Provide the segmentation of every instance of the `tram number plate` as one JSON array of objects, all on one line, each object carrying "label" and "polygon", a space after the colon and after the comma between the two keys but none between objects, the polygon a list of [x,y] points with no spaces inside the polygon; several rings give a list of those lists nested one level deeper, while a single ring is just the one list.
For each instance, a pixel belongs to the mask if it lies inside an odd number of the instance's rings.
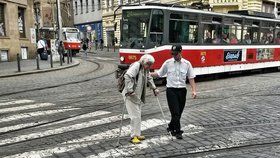
[{"label": "tram number plate", "polygon": [[138,58],[134,55],[129,55],[128,58],[130,60],[136,60]]}]

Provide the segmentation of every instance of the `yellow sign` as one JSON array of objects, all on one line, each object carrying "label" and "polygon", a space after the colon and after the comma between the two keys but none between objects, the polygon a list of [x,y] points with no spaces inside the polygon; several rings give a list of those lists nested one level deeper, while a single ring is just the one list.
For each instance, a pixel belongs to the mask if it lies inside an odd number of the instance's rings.
[{"label": "yellow sign", "polygon": [[129,55],[128,58],[130,60],[136,60],[138,58],[134,55]]},{"label": "yellow sign", "polygon": [[206,52],[201,52],[201,56],[206,56]]}]

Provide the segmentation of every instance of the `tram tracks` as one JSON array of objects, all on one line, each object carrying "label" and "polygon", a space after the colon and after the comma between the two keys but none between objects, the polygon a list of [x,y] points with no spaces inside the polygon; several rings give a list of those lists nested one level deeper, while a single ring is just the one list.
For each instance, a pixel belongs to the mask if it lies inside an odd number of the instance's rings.
[{"label": "tram tracks", "polygon": [[[114,103],[110,103],[110,105],[108,105],[108,103],[101,104],[97,107],[101,107],[103,108],[99,108],[85,107],[83,108],[87,108],[86,112],[82,112],[78,114],[73,115],[64,117],[47,122],[40,124],[19,129],[16,130],[3,133],[0,133],[0,136],[2,136],[6,134],[9,134],[10,135],[15,132],[18,132],[29,129],[34,129],[38,127],[49,125],[51,125],[53,123],[65,120],[87,114],[91,112],[102,110],[106,110],[113,107],[120,106],[123,104],[122,99],[118,100],[117,99]],[[229,126],[229,124],[216,124],[216,126],[214,128],[213,125],[210,129],[209,127],[205,128],[206,126],[204,127],[206,131],[215,130],[220,130],[233,129],[245,127],[249,127],[264,126],[268,123],[256,124],[256,122],[247,122],[247,125],[243,125],[235,126],[237,125],[231,126],[233,125]],[[8,144],[0,145],[0,147],[5,147],[30,141],[34,140],[33,139],[30,139],[26,140],[13,143]],[[158,110],[151,113],[146,113],[141,117],[145,118],[156,115],[156,114],[160,114],[160,111]],[[117,123],[118,124],[121,122],[119,121],[120,120],[108,123],[107,123],[103,125],[98,125],[106,127]],[[43,137],[37,138],[34,139],[43,139],[48,137],[55,136],[56,135],[49,135]],[[270,123],[269,125],[277,125],[280,123],[276,119],[274,123]],[[126,124],[129,120],[128,118],[123,120]],[[190,130],[192,131],[187,131],[190,132],[198,132],[194,130]],[[164,110],[164,112],[168,112],[168,110]],[[241,122],[237,122],[238,125]],[[203,128],[203,125],[199,125],[197,126],[202,126]],[[70,133],[74,131],[69,131]],[[103,141],[108,141],[107,139]],[[165,90],[161,90],[162,92]],[[94,105],[95,107],[98,105]],[[92,111],[89,109],[93,109]],[[119,110],[120,111],[121,107]]]},{"label": "tram tracks", "polygon": [[[106,110],[110,108],[118,106],[123,104],[122,99],[118,99],[120,100],[117,100],[109,106],[108,107],[108,103],[99,104],[93,105],[93,106],[98,107],[104,107],[99,109],[93,108],[90,106],[82,106],[82,108],[87,108],[89,110],[84,114],[88,113],[90,109],[94,110],[90,112],[101,110]],[[207,127],[206,130],[210,129],[211,130],[221,130],[241,128],[244,127],[243,125],[230,127],[229,124],[215,124],[218,126],[211,128]],[[53,136],[57,136],[60,134],[56,134],[54,135],[49,135],[49,136],[32,139],[27,140],[11,144],[4,145],[0,147],[3,147],[10,146],[22,143],[27,143],[27,142],[39,139],[43,139],[48,138]],[[224,97],[218,98],[217,96],[216,100],[211,101],[202,103],[192,104],[190,106],[202,105],[218,101],[226,100],[232,97]],[[91,95],[96,95],[96,94],[90,94],[85,96],[85,99],[83,99],[76,101],[66,102],[62,104],[65,105],[73,103],[76,103],[84,101],[89,101],[93,99],[88,97]],[[143,118],[149,117],[154,115],[156,114],[160,114],[160,111],[155,111],[155,112],[143,115]],[[251,122],[252,124],[246,126],[250,127],[254,127],[255,124],[258,126],[264,126],[268,123],[257,124],[256,123],[257,122]],[[57,121],[52,122],[32,127],[26,129],[30,129],[46,125],[60,121],[61,120],[57,120]],[[119,123],[119,121],[115,121],[117,122],[113,122],[102,125],[98,125],[104,127],[109,126],[112,124]],[[110,91],[108,91],[97,94],[97,95],[97,98],[99,94],[101,96],[106,93],[116,91],[114,90]],[[154,134],[152,133],[147,135],[148,137],[157,136],[161,136],[158,134]],[[77,116],[73,115],[70,117],[62,119],[63,120],[70,118],[76,117],[80,114],[75,115]],[[274,120],[276,121],[274,124],[272,122],[271,125],[277,125],[279,124],[278,120]],[[11,131],[14,132],[20,132],[21,130],[25,130],[25,127],[16,131]],[[116,139],[111,139],[109,138],[104,140],[105,141],[115,140]],[[237,97],[244,96],[244,94],[240,94],[239,96],[231,96],[233,97]],[[0,133],[0,135],[4,135],[6,133]],[[128,119],[125,119],[126,123],[128,122]],[[162,93],[166,90],[161,90]],[[121,139],[128,139],[125,137]],[[163,110],[166,112],[169,110]],[[251,92],[250,92],[246,94],[253,93]],[[73,131],[69,131],[68,133],[72,132]],[[261,92],[259,91],[254,91],[257,92]],[[81,113],[80,115],[82,115],[84,115]]]},{"label": "tram tracks", "polygon": [[[13,92],[4,93],[0,94],[0,97],[8,96],[22,93],[37,91],[44,90],[48,89],[57,88],[64,86],[76,84],[87,82],[92,80],[97,79],[108,76],[114,73],[114,69],[113,71],[106,74],[94,77],[84,79],[73,81],[72,81],[65,83],[61,83],[53,85],[41,87],[35,88],[26,89]],[[87,61],[97,64],[97,68],[96,68],[93,70],[89,72],[86,73],[89,74],[97,71],[101,69],[102,66],[101,65],[99,62],[91,61],[92,60],[87,60]],[[82,74],[85,75],[87,74]]]},{"label": "tram tracks", "polygon": [[[82,97],[83,99],[67,102],[63,102],[63,103],[58,105],[59,108],[44,108],[41,110],[55,110],[59,109],[76,108],[82,108],[93,109],[93,111],[89,111],[91,112],[101,110],[105,110],[118,106],[118,105],[121,106],[123,101],[121,97],[113,102],[109,103],[111,104],[109,106],[108,103],[98,104],[96,104],[92,106],[76,106],[66,107],[62,107],[60,106],[66,105],[70,105],[76,103],[89,101],[93,99],[88,97],[94,95],[96,97],[101,96],[105,93],[109,93],[106,91],[106,92],[97,94],[91,94],[87,95],[87,97]],[[51,121],[46,123],[24,128],[25,129],[33,128],[36,127],[58,121],[75,117],[89,113],[89,112],[84,112],[86,113],[81,113],[74,115],[73,115],[70,117],[66,117]],[[200,105],[207,104],[219,101],[225,100],[230,98],[232,97],[224,97],[222,98],[217,99],[210,101],[205,102],[189,105],[191,106],[195,106]],[[242,96],[246,94],[253,93],[251,92],[247,93],[238,95],[241,96]],[[161,92],[164,92],[165,90],[166,89],[161,89]],[[164,110],[164,112],[168,112],[168,110]],[[222,126],[220,125],[219,125],[215,124],[220,127]],[[22,129],[19,129],[15,131],[18,131]],[[102,107],[100,108],[95,108],[97,107]],[[159,113],[160,113],[160,111],[156,112]],[[256,91],[254,92],[258,92],[260,91]],[[235,96],[233,97],[237,97],[239,96]],[[0,133],[0,135],[2,134],[4,133]],[[113,89],[111,92],[114,91]],[[145,115],[142,116],[145,117]],[[151,93],[150,96],[152,95]],[[108,106],[103,106],[106,105]],[[13,131],[8,131],[11,132]]]}]

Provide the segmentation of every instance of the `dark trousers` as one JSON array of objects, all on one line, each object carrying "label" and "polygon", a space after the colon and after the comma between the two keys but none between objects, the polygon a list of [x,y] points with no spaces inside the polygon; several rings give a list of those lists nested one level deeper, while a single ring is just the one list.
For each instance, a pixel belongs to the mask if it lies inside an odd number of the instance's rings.
[{"label": "dark trousers", "polygon": [[169,129],[174,132],[176,133],[181,132],[181,130],[180,119],[185,106],[186,100],[186,96],[187,92],[186,88],[167,88],[166,92],[168,104],[171,115],[171,120],[169,124]]}]

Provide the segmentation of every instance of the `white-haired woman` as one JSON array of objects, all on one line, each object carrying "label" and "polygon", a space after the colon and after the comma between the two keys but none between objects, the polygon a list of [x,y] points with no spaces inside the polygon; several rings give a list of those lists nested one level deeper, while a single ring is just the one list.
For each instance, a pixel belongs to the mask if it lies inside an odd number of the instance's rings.
[{"label": "white-haired woman", "polygon": [[125,80],[125,85],[124,89],[122,93],[125,100],[125,104],[131,121],[130,126],[131,124],[131,141],[133,144],[137,144],[141,142],[141,140],[145,140],[145,137],[141,135],[141,103],[145,103],[145,97],[147,84],[149,84],[149,87],[153,90],[156,95],[160,92],[156,89],[155,83],[154,85],[153,79],[150,75],[150,68],[155,61],[155,60],[152,55],[146,54],[141,57],[139,61],[133,63],[129,68],[124,76]]}]

